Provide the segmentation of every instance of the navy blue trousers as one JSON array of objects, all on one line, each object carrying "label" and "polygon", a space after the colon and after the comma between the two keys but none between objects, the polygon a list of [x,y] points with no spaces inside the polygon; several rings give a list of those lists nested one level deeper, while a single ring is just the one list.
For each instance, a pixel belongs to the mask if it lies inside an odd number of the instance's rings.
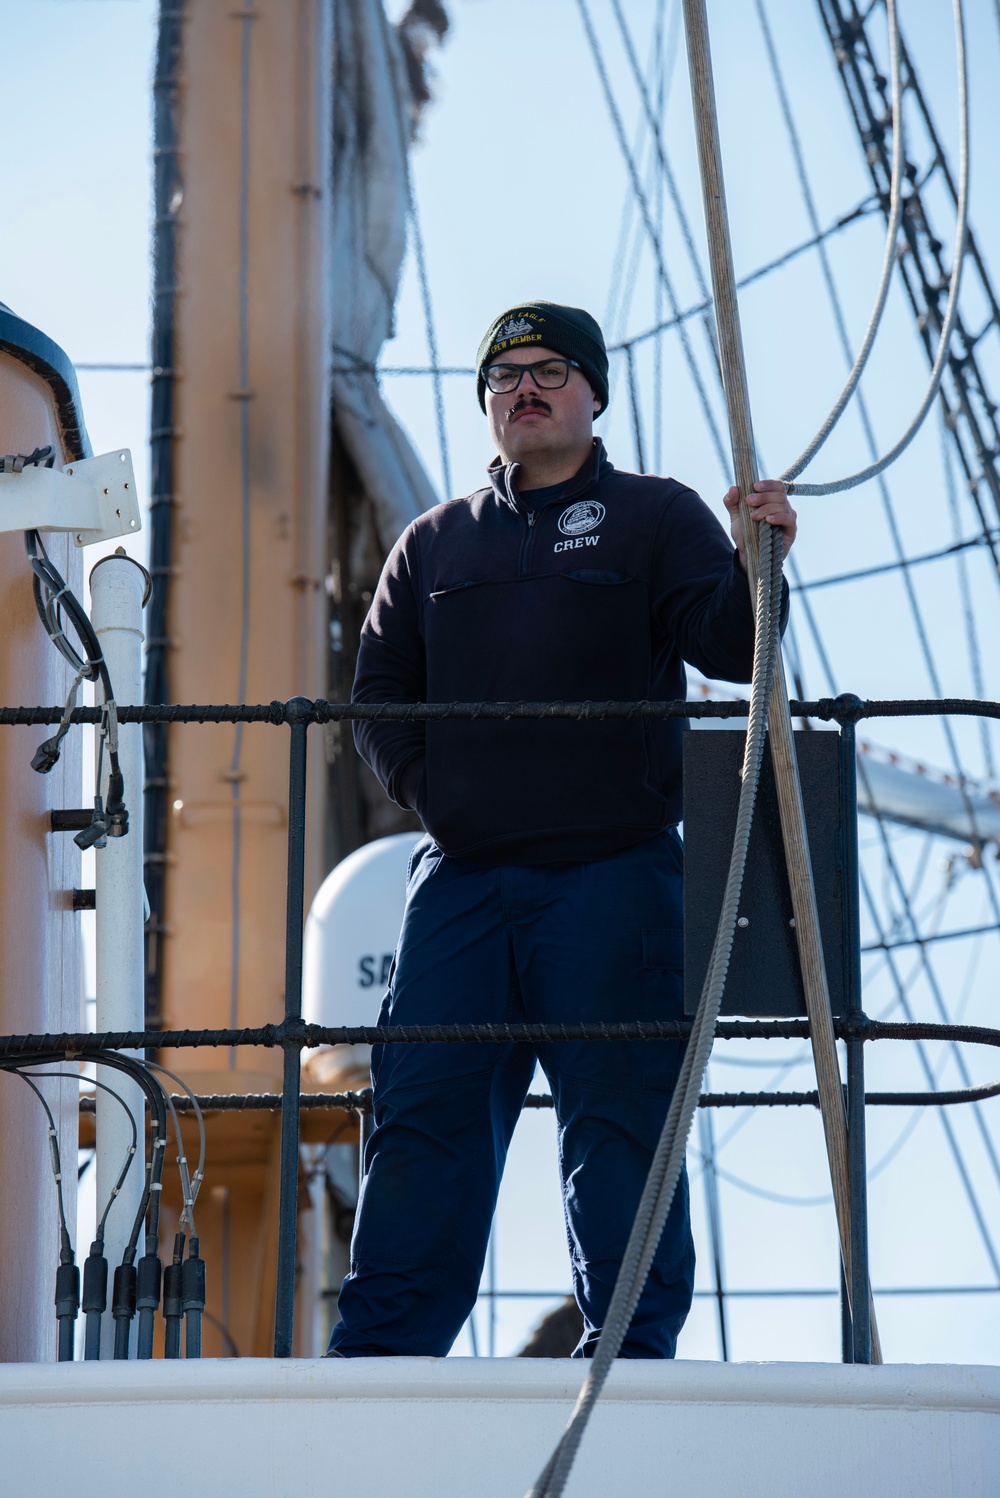
[{"label": "navy blue trousers", "polygon": [[[506,1153],[538,1058],[554,1095],[564,1206],[574,1289],[586,1325],[576,1356],[592,1355],[680,1065],[681,1042],[590,1042],[540,1045],[391,1045],[373,1047],[374,1122],[352,1247],[351,1269],[343,1284],[330,1349],[344,1356],[446,1355],[475,1305]],[[682,857],[680,839],[672,830],[610,859],[587,864],[491,867],[443,856],[429,837],[418,844],[411,859],[404,924],[379,1023],[558,1022],[682,1018]],[[671,1358],[692,1298],[694,1270],[687,1183],[683,1177],[621,1355],[628,1357]]]}]

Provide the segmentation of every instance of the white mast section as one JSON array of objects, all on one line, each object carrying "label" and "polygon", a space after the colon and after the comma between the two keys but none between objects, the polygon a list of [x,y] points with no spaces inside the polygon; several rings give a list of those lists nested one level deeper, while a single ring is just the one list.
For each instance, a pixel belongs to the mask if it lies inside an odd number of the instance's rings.
[{"label": "white mast section", "polygon": [[[119,754],[130,824],[127,836],[110,838],[96,853],[96,1027],[98,1031],[142,1030],[144,1021],[143,934],[142,728],[138,723],[119,727]],[[98,561],[91,574],[92,615],[118,703],[133,704],[142,702],[142,612],[147,574],[134,560],[122,554]],[[114,1271],[121,1261],[144,1189],[144,1094],[137,1084],[115,1069],[98,1067],[99,1080],[119,1094],[135,1118],[140,1147],[106,1222],[105,1249],[109,1267],[108,1304],[102,1323],[101,1357],[114,1357],[114,1324],[111,1307]],[[98,1088],[96,1107],[97,1200],[106,1201],[116,1182],[131,1141],[131,1130],[120,1105]],[[104,752],[101,795],[107,797],[108,752]],[[136,1257],[144,1251],[141,1235]]]}]

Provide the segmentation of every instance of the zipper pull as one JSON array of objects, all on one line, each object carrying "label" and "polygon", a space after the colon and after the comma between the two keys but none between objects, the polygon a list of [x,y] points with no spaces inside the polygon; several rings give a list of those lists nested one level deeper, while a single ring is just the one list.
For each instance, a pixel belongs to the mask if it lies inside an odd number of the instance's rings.
[{"label": "zipper pull", "polygon": [[527,522],[529,530],[534,526],[537,511],[532,509],[527,512]]}]

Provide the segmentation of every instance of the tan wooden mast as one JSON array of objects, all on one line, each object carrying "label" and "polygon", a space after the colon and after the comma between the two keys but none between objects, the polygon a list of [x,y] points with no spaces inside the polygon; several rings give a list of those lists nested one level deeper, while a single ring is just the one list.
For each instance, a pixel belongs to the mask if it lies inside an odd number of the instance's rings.
[{"label": "tan wooden mast", "polygon": [[[177,702],[250,702],[326,693],[326,533],[329,408],[327,288],[332,0],[187,0],[180,53],[179,142],[183,195],[177,213],[173,557],[168,609],[170,692]],[[167,1027],[257,1025],[281,1019],[283,1000],[288,734],[273,728],[179,727],[170,730],[168,841],[160,1020]],[[199,1202],[198,1225],[209,1266],[209,1312],[229,1330],[242,1355],[269,1353],[273,1334],[273,1253],[277,1190],[275,1117],[227,1114],[212,1121],[209,1174]],[[281,1054],[202,1050],[163,1057],[199,1091],[268,1091],[280,1084]],[[312,742],[307,900],[323,872],[324,771],[321,739]],[[224,1340],[205,1326],[205,1355],[225,1352]],[[162,1251],[171,1250],[168,1212]]]}]

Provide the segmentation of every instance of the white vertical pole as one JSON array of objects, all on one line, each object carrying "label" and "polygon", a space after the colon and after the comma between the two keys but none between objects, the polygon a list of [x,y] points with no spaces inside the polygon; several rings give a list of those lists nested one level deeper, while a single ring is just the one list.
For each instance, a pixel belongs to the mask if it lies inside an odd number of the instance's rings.
[{"label": "white vertical pole", "polygon": [[[142,806],[143,768],[141,725],[130,724],[119,727],[119,755],[124,784],[124,799],[129,815],[129,832],[123,837],[108,837],[107,846],[96,850],[96,1027],[98,1031],[141,1030],[144,1026],[143,954],[144,915]],[[142,608],[147,575],[142,567],[121,552],[97,562],[91,573],[92,619],[107,665],[117,705],[141,703]],[[139,1129],[139,1149],[122,1190],[108,1216],[104,1246],[109,1265],[108,1306],[102,1329],[101,1358],[113,1357],[114,1329],[111,1307],[114,1271],[121,1261],[141,1198],[144,1174],[143,1146],[144,1130],[143,1093],[137,1085],[112,1068],[99,1067],[99,1079],[118,1093],[132,1112]],[[120,1173],[131,1138],[131,1129],[120,1105],[98,1089],[96,1109],[96,1191],[100,1211]],[[106,806],[109,763],[104,752],[101,791]],[[135,1334],[133,1330],[129,1355],[135,1356]],[[144,1252],[140,1236],[138,1256]]]}]

